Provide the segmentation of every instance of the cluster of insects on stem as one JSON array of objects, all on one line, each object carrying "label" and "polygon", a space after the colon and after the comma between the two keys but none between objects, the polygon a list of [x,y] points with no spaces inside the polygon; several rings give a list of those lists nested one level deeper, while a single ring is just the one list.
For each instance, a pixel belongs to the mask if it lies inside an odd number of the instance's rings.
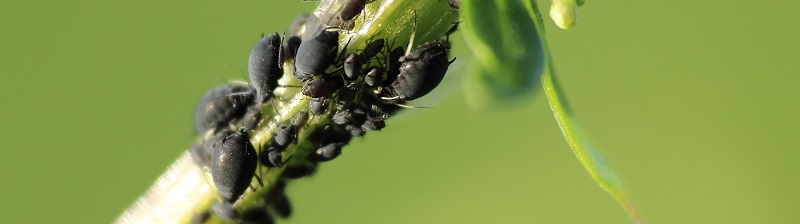
[{"label": "cluster of insects on stem", "polygon": [[[367,131],[379,131],[386,126],[385,120],[401,109],[409,107],[403,103],[425,96],[438,86],[454,59],[449,58],[450,43],[446,37],[413,47],[413,32],[408,45],[396,47],[394,41],[375,37],[369,39],[363,48],[348,50],[350,39],[341,37],[352,29],[355,20],[362,16],[365,6],[378,2],[362,0],[326,0],[319,3],[328,6],[328,10],[321,14],[302,16],[292,23],[289,35],[273,34],[262,36],[252,49],[248,62],[249,83],[229,84],[214,87],[203,95],[195,110],[195,130],[201,137],[190,149],[190,154],[198,165],[210,171],[212,181],[219,195],[219,201],[213,203],[210,210],[196,215],[195,221],[201,223],[213,215],[228,221],[254,223],[273,223],[275,217],[287,218],[291,213],[289,201],[283,190],[287,180],[313,175],[319,163],[336,159],[352,138],[364,136]],[[264,125],[265,121],[277,113],[278,103],[285,100],[275,90],[298,87],[308,106],[294,113],[291,118],[273,125]],[[281,168],[280,178],[269,184],[269,190],[260,193],[260,204],[239,211],[236,206],[248,189],[255,189],[264,185],[261,168],[271,171],[276,168]],[[297,145],[302,132],[311,148],[308,153],[289,154],[286,149],[293,144]],[[266,142],[255,142],[250,138],[259,127],[269,127],[273,133]],[[280,81],[288,69],[298,85],[282,85]],[[286,163],[290,158],[301,162]],[[310,119],[316,119],[312,129]],[[455,24],[446,36],[456,29]],[[252,184],[255,177],[257,185]]]}]

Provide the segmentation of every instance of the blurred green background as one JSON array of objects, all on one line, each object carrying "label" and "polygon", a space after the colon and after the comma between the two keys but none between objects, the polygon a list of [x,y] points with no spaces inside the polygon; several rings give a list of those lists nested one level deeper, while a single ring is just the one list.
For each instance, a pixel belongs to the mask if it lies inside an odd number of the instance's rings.
[{"label": "blurred green background", "polygon": [[[580,9],[577,27],[567,31],[556,29],[547,16],[547,33],[564,91],[587,132],[624,177],[647,223],[800,223],[800,154],[798,150],[800,62],[800,13],[800,2],[786,0],[763,3],[756,1],[589,1]],[[114,220],[192,143],[192,112],[202,92],[229,79],[245,79],[247,55],[260,34],[285,30],[294,16],[312,9],[315,4],[287,1],[198,1],[182,2],[160,1],[119,2],[111,1],[8,1],[0,10],[0,94],[2,106],[0,223],[106,223]],[[295,181],[288,191],[296,211],[288,223],[630,223],[623,209],[588,177],[565,143],[541,93],[518,109],[485,113],[475,112],[466,107],[457,82],[468,61],[460,59],[448,75],[451,83],[430,98],[441,98],[431,110],[413,110],[390,121],[388,128],[353,141],[340,158],[324,165],[316,177]],[[454,51],[462,57],[470,53],[458,39]],[[540,1],[543,10],[549,8],[548,1]]]}]

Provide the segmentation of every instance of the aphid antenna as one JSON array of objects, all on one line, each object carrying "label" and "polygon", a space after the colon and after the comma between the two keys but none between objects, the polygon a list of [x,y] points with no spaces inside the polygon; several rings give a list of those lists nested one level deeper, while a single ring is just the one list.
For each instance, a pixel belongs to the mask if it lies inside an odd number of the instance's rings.
[{"label": "aphid antenna", "polygon": [[402,104],[395,102],[391,102],[391,104],[401,107],[405,108],[414,109],[436,109],[433,107],[426,107],[414,106]]},{"label": "aphid antenna", "polygon": [[[249,82],[240,80],[230,80],[227,82],[233,85],[236,85],[252,87]],[[247,77],[246,73],[244,76]]]}]

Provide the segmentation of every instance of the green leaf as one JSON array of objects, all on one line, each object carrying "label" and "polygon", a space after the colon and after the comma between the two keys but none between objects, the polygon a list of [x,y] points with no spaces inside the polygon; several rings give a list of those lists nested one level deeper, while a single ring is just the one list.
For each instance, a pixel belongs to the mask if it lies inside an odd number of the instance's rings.
[{"label": "green leaf", "polygon": [[561,96],[557,82],[555,79],[555,71],[552,66],[552,61],[546,72],[542,77],[542,82],[545,93],[558,124],[563,134],[571,148],[583,167],[588,171],[590,175],[599,185],[613,196],[628,212],[635,223],[641,223],[641,219],[631,197],[625,188],[622,181],[613,169],[609,165],[582,132],[579,126],[570,110],[566,101]]},{"label": "green leaf", "polygon": [[[555,78],[556,75],[551,56],[547,47],[542,18],[535,0],[464,0],[461,5],[465,39],[475,55],[476,63],[472,63],[472,74],[465,83],[465,93],[470,103],[481,108],[497,106],[498,102],[507,104],[517,99],[530,97],[533,89],[541,83],[557,122],[570,147],[582,165],[599,185],[608,192],[625,208],[636,223],[640,223],[641,219],[631,197],[624,187],[622,181],[582,132],[566,101],[562,97]],[[576,3],[574,0],[558,0],[555,8],[551,8],[551,13],[560,27],[567,28],[574,24]],[[553,15],[553,10],[559,11],[559,15]]]},{"label": "green leaf", "polygon": [[[546,96],[559,126],[570,147],[582,165],[590,175],[599,185],[616,199],[627,211],[635,223],[643,223],[631,196],[626,189],[621,179],[605,160],[599,151],[597,151],[582,131],[573,114],[568,103],[562,96],[556,77],[556,73],[552,57],[546,44],[544,44],[544,50],[547,60],[546,72],[541,77],[541,82]],[[537,15],[540,18],[535,23],[542,37],[542,41],[546,43],[543,25],[535,0],[526,2],[527,9]]]}]

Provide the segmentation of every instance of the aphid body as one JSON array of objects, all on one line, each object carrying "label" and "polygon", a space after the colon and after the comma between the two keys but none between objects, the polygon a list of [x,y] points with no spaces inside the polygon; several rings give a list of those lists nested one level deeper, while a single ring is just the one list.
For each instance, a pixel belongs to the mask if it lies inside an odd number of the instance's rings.
[{"label": "aphid body", "polygon": [[252,103],[253,97],[252,92],[247,87],[241,86],[234,86],[226,84],[213,88],[205,93],[199,101],[194,114],[195,124],[195,131],[198,133],[204,133],[208,130],[212,129],[217,130],[227,125],[232,121],[241,117],[245,111],[246,107]]},{"label": "aphid body", "polygon": [[283,74],[283,70],[281,66],[282,59],[280,54],[282,45],[280,35],[276,33],[262,38],[255,45],[251,52],[248,63],[248,70],[251,83],[256,92],[256,103],[262,103],[272,98],[273,92],[278,85],[278,81]]},{"label": "aphid body", "polygon": [[295,69],[294,76],[300,81],[307,81],[316,75],[320,75],[324,74],[326,69],[332,65],[337,55],[338,49],[338,40],[339,36],[338,32],[325,30],[315,37],[309,40],[302,41],[297,50],[295,60]]},{"label": "aphid body", "polygon": [[224,201],[230,203],[235,202],[249,186],[254,175],[257,164],[257,159],[256,152],[253,145],[249,142],[249,135],[245,129],[240,130],[226,136],[221,140],[215,143],[211,158],[211,162],[210,167],[213,180]]},{"label": "aphid body", "polygon": [[347,21],[351,20],[361,13],[364,10],[367,0],[351,0],[345,4],[341,12],[340,11],[339,19],[343,21]]},{"label": "aphid body", "polygon": [[427,94],[437,87],[444,77],[451,62],[448,58],[449,44],[444,41],[438,40],[433,42],[425,44],[414,49],[404,56],[399,59],[399,72],[396,78],[390,85],[388,89],[391,96],[403,100],[414,100]]},{"label": "aphid body", "polygon": [[326,97],[331,95],[337,90],[343,86],[343,81],[341,77],[333,76],[323,76],[312,80],[308,82],[303,86],[302,93],[307,96],[314,97],[312,98]]},{"label": "aphid body", "polygon": [[309,101],[309,112],[314,115],[320,115],[326,112],[329,107],[330,99],[326,97],[323,97],[319,98],[311,98]]}]

